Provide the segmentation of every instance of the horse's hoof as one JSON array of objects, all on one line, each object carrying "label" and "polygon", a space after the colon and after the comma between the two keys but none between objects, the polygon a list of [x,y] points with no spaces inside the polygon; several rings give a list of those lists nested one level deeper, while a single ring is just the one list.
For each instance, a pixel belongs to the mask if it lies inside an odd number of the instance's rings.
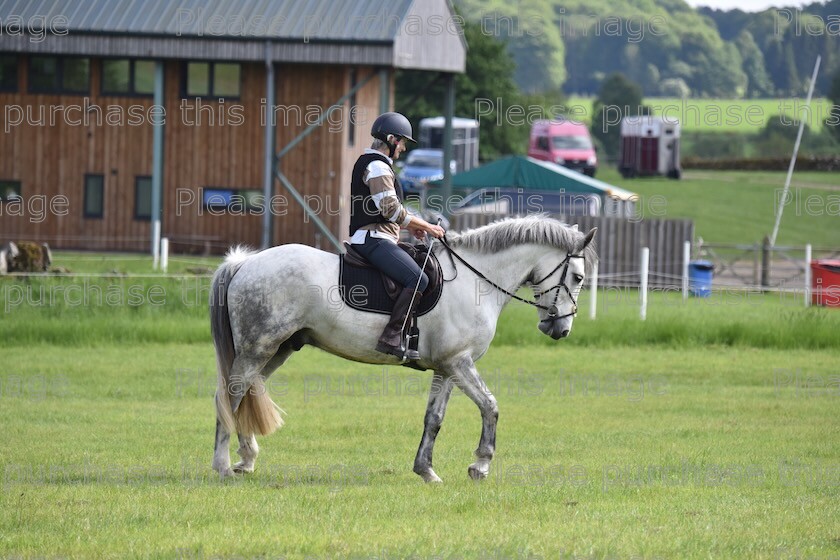
[{"label": "horse's hoof", "polygon": [[478,481],[483,480],[486,478],[489,472],[489,465],[482,465],[474,464],[469,466],[468,470],[468,474],[472,480]]},{"label": "horse's hoof", "polygon": [[219,475],[219,479],[223,481],[230,478],[235,478],[236,474],[234,470],[230,468],[226,468],[222,469],[218,469],[217,471]]},{"label": "horse's hoof", "polygon": [[238,474],[249,474],[254,472],[254,465],[246,466],[244,462],[237,462],[232,468],[233,473]]},{"label": "horse's hoof", "polygon": [[416,473],[422,477],[425,483],[441,483],[443,482],[441,478],[439,478],[433,470],[429,469],[430,470],[420,473]]}]

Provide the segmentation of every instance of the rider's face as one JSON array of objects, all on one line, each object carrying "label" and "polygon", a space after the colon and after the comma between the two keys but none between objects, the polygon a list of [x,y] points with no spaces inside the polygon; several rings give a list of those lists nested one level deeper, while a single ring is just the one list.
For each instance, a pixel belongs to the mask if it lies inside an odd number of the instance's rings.
[{"label": "rider's face", "polygon": [[400,138],[399,142],[396,145],[393,158],[391,159],[398,160],[401,154],[406,151],[406,141],[404,138]]}]

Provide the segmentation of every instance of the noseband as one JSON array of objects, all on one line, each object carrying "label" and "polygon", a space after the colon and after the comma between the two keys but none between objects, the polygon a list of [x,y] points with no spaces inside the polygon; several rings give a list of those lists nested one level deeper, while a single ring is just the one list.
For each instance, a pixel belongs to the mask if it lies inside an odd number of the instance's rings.
[{"label": "noseband", "polygon": [[[566,257],[550,272],[540,280],[533,284],[537,286],[552,276],[558,269],[563,268],[558,284],[540,293],[535,297],[538,301],[544,294],[556,289],[556,294],[552,305],[548,307],[535,303],[536,307],[548,311],[548,317],[540,321],[541,323],[555,321],[567,317],[576,315],[578,310],[576,301],[571,291],[565,281],[567,274],[569,265],[572,258],[584,258],[584,255],[568,253]],[[558,315],[559,311],[557,307],[557,302],[559,298],[561,287],[565,290],[572,304],[572,312],[562,315]]]},{"label": "noseband", "polygon": [[[477,276],[501,292],[521,302],[531,305],[548,313],[548,317],[539,322],[542,323],[554,321],[577,314],[577,303],[565,282],[569,264],[572,258],[584,258],[583,255],[570,253],[550,272],[540,280],[531,284],[536,286],[548,279],[562,267],[563,270],[558,284],[537,295],[537,301],[526,300],[509,291],[490,280],[482,273],[476,269],[455,252],[444,237],[440,240],[451,255],[456,258]],[[562,315],[558,315],[559,311],[557,307],[561,287],[565,290],[572,304],[572,312]],[[538,301],[544,293],[548,293],[553,290],[557,290],[553,303],[549,306],[545,306]]]}]

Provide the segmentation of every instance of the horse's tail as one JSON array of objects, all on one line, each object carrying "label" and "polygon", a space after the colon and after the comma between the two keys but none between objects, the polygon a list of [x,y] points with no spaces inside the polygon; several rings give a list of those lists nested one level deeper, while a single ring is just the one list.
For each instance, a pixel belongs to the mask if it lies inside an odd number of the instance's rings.
[{"label": "horse's tail", "polygon": [[212,281],[209,301],[211,321],[211,331],[216,351],[218,376],[215,402],[218,420],[225,428],[228,433],[240,432],[250,434],[268,435],[284,424],[279,409],[269,396],[259,375],[251,387],[239,387],[245,392],[233,410],[230,399],[231,371],[236,353],[232,333],[228,308],[228,290],[230,282],[247,258],[256,253],[241,247],[235,247],[228,253],[225,261],[217,270]]}]

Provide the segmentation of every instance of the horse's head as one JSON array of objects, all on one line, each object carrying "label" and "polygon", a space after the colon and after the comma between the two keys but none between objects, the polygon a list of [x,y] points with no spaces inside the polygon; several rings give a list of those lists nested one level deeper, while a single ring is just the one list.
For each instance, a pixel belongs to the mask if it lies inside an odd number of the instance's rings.
[{"label": "horse's head", "polygon": [[[533,270],[531,283],[539,308],[539,330],[556,340],[568,336],[571,332],[573,320],[577,312],[577,300],[585,279],[587,267],[586,258],[587,248],[594,238],[597,228],[593,228],[582,240],[578,248],[572,251],[552,251],[553,262],[547,257]],[[594,256],[594,251],[588,252]]]}]

